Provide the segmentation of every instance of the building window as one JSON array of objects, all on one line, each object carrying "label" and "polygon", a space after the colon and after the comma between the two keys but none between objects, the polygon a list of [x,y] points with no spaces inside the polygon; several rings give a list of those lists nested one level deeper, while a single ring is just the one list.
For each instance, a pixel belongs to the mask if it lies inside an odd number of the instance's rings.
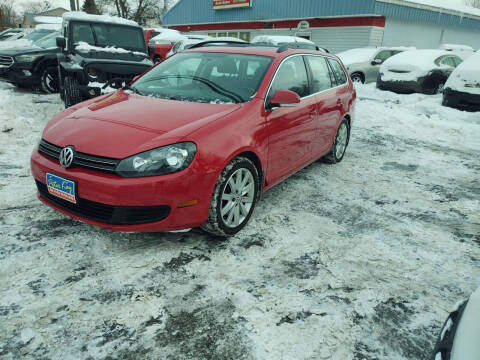
[{"label": "building window", "polygon": [[213,38],[220,37],[230,37],[237,38],[243,40],[247,42],[250,42],[251,37],[251,33],[249,32],[239,32],[233,31],[231,32],[209,32],[208,35],[209,36]]},{"label": "building window", "polygon": [[250,37],[251,39],[250,32],[240,32],[239,34],[239,38],[242,40],[247,41],[245,42],[250,42]]}]

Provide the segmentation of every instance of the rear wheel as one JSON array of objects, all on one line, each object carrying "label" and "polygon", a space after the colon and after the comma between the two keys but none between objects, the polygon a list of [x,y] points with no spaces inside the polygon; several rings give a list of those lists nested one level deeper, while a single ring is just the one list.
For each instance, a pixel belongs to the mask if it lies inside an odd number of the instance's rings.
[{"label": "rear wheel", "polygon": [[260,187],[258,171],[254,164],[249,159],[242,157],[237,157],[230,162],[222,172],[216,184],[211,200],[208,219],[202,229],[212,234],[220,236],[228,236],[233,235],[240,231],[247,223],[255,207],[258,193]]},{"label": "rear wheel", "polygon": [[66,108],[70,107],[82,101],[82,96],[79,87],[79,83],[77,78],[73,76],[65,76],[63,90],[64,91],[63,96],[64,103]]},{"label": "rear wheel", "polygon": [[357,83],[362,83],[362,85],[365,81],[363,74],[359,72],[356,72],[352,74],[351,75],[352,82]]},{"label": "rear wheel", "polygon": [[335,140],[330,151],[323,159],[327,163],[334,164],[340,162],[343,158],[345,154],[349,141],[350,132],[350,128],[347,119],[343,119],[338,128]]},{"label": "rear wheel", "polygon": [[58,70],[56,66],[48,66],[43,70],[41,75],[40,80],[41,89],[46,93],[55,93],[59,91],[59,81]]}]

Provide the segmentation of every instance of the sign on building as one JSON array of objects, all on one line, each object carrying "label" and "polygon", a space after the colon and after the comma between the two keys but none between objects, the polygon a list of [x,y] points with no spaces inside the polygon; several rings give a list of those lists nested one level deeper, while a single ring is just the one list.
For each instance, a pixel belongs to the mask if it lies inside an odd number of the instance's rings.
[{"label": "sign on building", "polygon": [[253,0],[213,0],[213,9],[217,10],[220,9],[225,9],[241,7],[250,7]]}]

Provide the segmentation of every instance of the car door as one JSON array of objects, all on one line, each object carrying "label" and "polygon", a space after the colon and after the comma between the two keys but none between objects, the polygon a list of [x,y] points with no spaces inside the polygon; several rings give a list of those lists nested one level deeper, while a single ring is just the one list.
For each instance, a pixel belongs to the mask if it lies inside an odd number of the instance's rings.
[{"label": "car door", "polygon": [[[315,96],[310,96],[308,77],[304,59],[302,55],[294,55],[287,58],[280,64],[272,81],[267,95],[265,116],[268,129],[269,139],[267,174],[267,181],[274,183],[287,176],[311,158],[314,140],[316,135],[316,120],[317,112]],[[301,97],[299,105],[269,109],[269,103],[275,92],[282,89],[294,91]]]},{"label": "car door", "polygon": [[[381,64],[390,57],[392,56],[392,51],[390,50],[380,50],[374,57],[370,62],[369,67],[368,65],[368,70],[366,73],[366,82],[375,82],[377,79],[380,69]],[[380,62],[378,64],[374,64],[375,60]]]},{"label": "car door", "polygon": [[320,55],[310,55],[306,56],[311,74],[311,90],[316,99],[317,115],[316,119],[317,123],[317,135],[314,141],[314,153],[319,156],[327,152],[331,146],[332,131],[336,130],[340,116],[339,107],[340,98],[336,97],[336,90],[334,89],[337,85],[336,79],[325,57]]}]

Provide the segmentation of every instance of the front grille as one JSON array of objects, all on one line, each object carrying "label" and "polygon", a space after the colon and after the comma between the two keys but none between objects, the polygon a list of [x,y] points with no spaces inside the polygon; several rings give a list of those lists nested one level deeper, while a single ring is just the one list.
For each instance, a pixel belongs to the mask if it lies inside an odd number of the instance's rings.
[{"label": "front grille", "polygon": [[[109,158],[96,156],[78,152],[76,152],[73,160],[72,167],[76,166],[95,170],[105,172],[111,173],[115,173],[115,169],[118,164],[121,160]],[[42,139],[39,144],[38,151],[43,154],[52,158],[59,160],[59,155],[62,148],[45,141]]]},{"label": "front grille", "polygon": [[8,56],[4,56],[0,55],[0,66],[10,67],[13,63],[14,62],[13,57]]},{"label": "front grille", "polygon": [[170,207],[166,205],[156,206],[115,206],[99,203],[77,197],[77,205],[59,198],[49,193],[46,185],[36,180],[37,189],[42,197],[57,206],[71,213],[93,220],[114,225],[122,225],[145,224],[160,221],[166,218],[170,212]]}]

